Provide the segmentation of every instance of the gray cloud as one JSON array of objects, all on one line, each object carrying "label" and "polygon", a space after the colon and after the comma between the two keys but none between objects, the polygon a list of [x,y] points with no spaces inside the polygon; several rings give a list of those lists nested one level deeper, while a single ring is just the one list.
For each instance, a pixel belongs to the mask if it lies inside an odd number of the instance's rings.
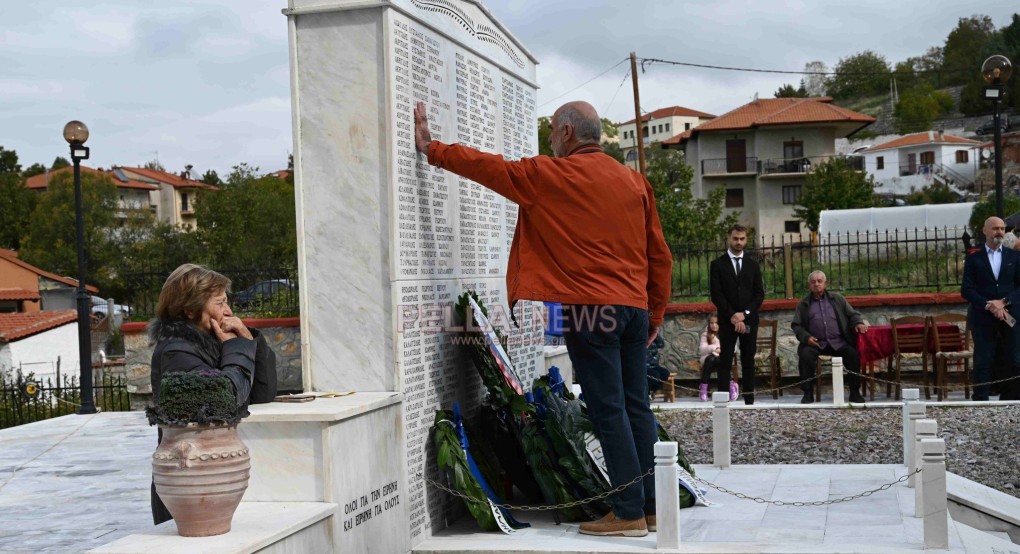
[{"label": "gray cloud", "polygon": [[[282,168],[292,147],[286,20],[280,13],[286,0],[176,0],[167,4],[126,0],[49,0],[45,2],[4,2],[0,9],[0,68],[0,145],[17,150],[23,165],[51,161],[68,150],[59,133],[67,120],[80,118],[91,127],[92,165],[141,164],[158,154],[167,169],[179,171],[187,164],[224,173],[237,163],[248,162],[267,171]],[[586,99],[607,116],[618,121],[634,118],[630,82],[623,79],[630,66],[626,63],[560,100],[551,101],[636,52],[640,56],[715,65],[800,70],[807,61],[822,60],[832,67],[840,58],[869,48],[896,62],[942,43],[959,18],[978,12],[990,15],[998,28],[1018,9],[1014,0],[993,0],[963,8],[920,0],[834,2],[830,1],[670,0],[491,0],[485,5],[539,59],[540,113],[550,114],[561,101]],[[798,83],[798,76],[782,76],[651,65],[640,75],[642,103],[646,110],[677,104],[719,114],[751,100],[755,93],[767,98],[784,83]]]}]

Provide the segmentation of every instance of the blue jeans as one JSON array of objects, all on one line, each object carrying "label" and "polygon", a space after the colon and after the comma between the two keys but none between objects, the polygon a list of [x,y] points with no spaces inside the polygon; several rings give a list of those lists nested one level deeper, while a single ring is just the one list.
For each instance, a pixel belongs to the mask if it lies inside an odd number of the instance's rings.
[{"label": "blue jeans", "polygon": [[[612,305],[564,305],[564,337],[575,375],[582,389],[589,416],[602,447],[612,488],[632,481],[650,470],[654,464],[654,445],[657,440],[656,420],[650,408],[645,363],[649,328],[648,311],[632,307]],[[655,513],[655,495],[654,476],[648,475],[640,483],[629,486],[612,497],[613,513],[620,519],[636,519]]]}]

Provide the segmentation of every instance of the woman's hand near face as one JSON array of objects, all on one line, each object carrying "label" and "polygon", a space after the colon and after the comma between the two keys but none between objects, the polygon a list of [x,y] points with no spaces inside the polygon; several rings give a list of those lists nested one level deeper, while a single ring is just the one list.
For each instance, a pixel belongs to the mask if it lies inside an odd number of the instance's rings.
[{"label": "woman's hand near face", "polygon": [[227,316],[219,323],[221,330],[227,333],[231,333],[235,336],[243,337],[249,340],[253,340],[253,337],[251,333],[238,317],[234,316]]},{"label": "woman's hand near face", "polygon": [[235,333],[226,331],[220,326],[222,325],[213,318],[210,322],[213,332],[217,339],[221,341],[221,343],[226,341],[237,337]]}]

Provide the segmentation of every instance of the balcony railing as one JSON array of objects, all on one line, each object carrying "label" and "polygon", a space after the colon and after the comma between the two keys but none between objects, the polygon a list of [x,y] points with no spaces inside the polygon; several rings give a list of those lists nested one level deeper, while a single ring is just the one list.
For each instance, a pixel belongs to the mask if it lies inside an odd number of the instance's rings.
[{"label": "balcony railing", "polygon": [[936,169],[935,164],[902,163],[899,167],[899,172],[900,176],[921,175],[926,175],[933,174]]},{"label": "balcony railing", "polygon": [[809,157],[785,158],[772,158],[764,160],[759,164],[758,173],[762,175],[793,174],[802,174],[807,173],[817,166],[834,158],[844,159],[851,170],[864,171],[864,158],[860,156],[811,156]]},{"label": "balcony railing", "polygon": [[757,157],[748,157],[746,158],[729,158],[707,159],[701,161],[701,171],[702,175],[721,175],[737,173],[755,173],[758,160]]}]

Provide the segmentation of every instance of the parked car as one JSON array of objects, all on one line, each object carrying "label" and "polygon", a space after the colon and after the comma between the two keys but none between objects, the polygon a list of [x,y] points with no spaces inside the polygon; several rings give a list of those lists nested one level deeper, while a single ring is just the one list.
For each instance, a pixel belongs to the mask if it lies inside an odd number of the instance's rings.
[{"label": "parked car", "polygon": [[297,287],[288,279],[274,279],[259,282],[235,294],[233,300],[232,305],[235,309],[244,310],[263,305],[278,307],[288,303],[297,304],[296,299]]},{"label": "parked car", "polygon": [[[977,128],[974,132],[978,135],[983,135],[994,134],[994,118],[987,121]],[[1004,114],[1000,116],[1000,127],[1002,134],[1010,130],[1010,123],[1007,115]]]},{"label": "parked car", "polygon": [[[107,300],[99,297],[90,295],[91,303],[91,312],[93,316],[102,317],[106,317],[108,314],[108,305]],[[131,309],[129,306],[118,304],[114,304],[115,313],[121,314],[125,319],[130,316]]]}]

